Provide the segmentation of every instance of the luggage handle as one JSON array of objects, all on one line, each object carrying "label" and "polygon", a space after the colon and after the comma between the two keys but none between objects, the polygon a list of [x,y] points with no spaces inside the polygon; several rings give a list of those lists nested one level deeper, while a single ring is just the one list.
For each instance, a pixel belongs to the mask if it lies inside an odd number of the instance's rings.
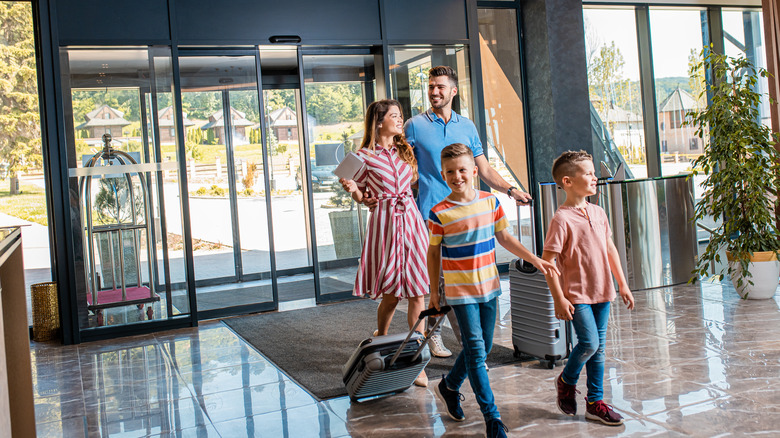
[{"label": "luggage handle", "polygon": [[[536,255],[538,255],[536,250],[535,219],[535,213],[532,199],[524,205],[529,207],[530,211],[531,237],[531,252]],[[517,259],[515,262],[515,268],[520,272],[527,274],[532,274],[537,272],[537,268],[527,261],[522,259]],[[522,237],[522,228],[520,222],[520,205],[517,205],[517,212],[518,234],[518,240],[521,241]]]},{"label": "luggage handle", "polygon": [[399,347],[388,365],[388,368],[393,366],[411,337],[414,333],[419,325],[427,316],[440,315],[433,326],[430,330],[412,358],[411,362],[417,359],[428,342],[430,338],[434,334],[435,330],[443,320],[447,313],[452,309],[446,305],[441,307],[441,309],[431,308],[421,312],[417,320],[405,339]]},{"label": "luggage handle", "polygon": [[418,321],[423,319],[427,317],[441,314],[442,316],[447,314],[451,309],[451,307],[447,305],[443,305],[440,310],[433,307],[428,309],[421,312],[418,318]]}]

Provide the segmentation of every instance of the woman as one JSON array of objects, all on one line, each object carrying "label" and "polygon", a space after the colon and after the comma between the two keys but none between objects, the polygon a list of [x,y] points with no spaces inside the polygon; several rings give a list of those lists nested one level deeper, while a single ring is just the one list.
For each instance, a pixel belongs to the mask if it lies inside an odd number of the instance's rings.
[{"label": "woman", "polygon": [[[403,131],[403,117],[400,104],[397,100],[380,100],[370,104],[365,115],[365,133],[360,149],[355,153],[365,162],[353,180],[339,180],[356,202],[360,202],[370,193],[378,202],[368,221],[368,230],[361,257],[353,294],[357,296],[366,295],[373,299],[382,299],[377,311],[377,330],[374,335],[386,335],[396,307],[401,298],[408,301],[407,319],[411,330],[424,306],[424,295],[428,293],[429,282],[426,265],[426,257],[428,245],[427,229],[413,198],[411,187],[417,180],[417,163],[411,146],[406,142]],[[414,383],[419,386],[427,386],[427,377],[423,371]]]}]

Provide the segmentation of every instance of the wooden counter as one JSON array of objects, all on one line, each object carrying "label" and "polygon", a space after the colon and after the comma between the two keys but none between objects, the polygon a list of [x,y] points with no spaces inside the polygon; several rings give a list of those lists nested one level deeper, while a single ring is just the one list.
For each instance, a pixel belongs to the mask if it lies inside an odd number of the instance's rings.
[{"label": "wooden counter", "polygon": [[29,329],[27,318],[26,297],[21,239],[21,229],[17,227],[0,228],[0,305],[1,309],[0,314],[0,437],[10,437],[19,438],[36,436],[33,391],[31,372]]}]

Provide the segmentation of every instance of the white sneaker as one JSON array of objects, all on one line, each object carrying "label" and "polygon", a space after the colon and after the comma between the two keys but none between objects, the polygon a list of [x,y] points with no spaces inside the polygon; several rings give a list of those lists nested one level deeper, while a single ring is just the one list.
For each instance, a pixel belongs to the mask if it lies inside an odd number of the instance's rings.
[{"label": "white sneaker", "polygon": [[433,335],[429,340],[429,344],[431,352],[433,356],[445,358],[451,356],[452,352],[444,346],[441,335]]}]

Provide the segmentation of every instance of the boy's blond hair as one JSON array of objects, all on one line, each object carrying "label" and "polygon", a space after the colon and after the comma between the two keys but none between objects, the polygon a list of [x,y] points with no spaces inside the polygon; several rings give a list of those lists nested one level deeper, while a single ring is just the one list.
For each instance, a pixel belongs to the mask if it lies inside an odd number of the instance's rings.
[{"label": "boy's blond hair", "polygon": [[583,150],[578,151],[566,151],[553,161],[552,172],[553,178],[555,182],[559,187],[563,187],[562,179],[566,176],[573,177],[579,169],[580,171],[579,163],[583,161],[592,161],[592,156]]},{"label": "boy's blond hair", "polygon": [[455,143],[447,146],[442,150],[441,155],[441,160],[450,159],[456,158],[461,156],[466,155],[471,158],[471,161],[474,162],[473,151],[469,147],[464,144],[460,143]]}]

